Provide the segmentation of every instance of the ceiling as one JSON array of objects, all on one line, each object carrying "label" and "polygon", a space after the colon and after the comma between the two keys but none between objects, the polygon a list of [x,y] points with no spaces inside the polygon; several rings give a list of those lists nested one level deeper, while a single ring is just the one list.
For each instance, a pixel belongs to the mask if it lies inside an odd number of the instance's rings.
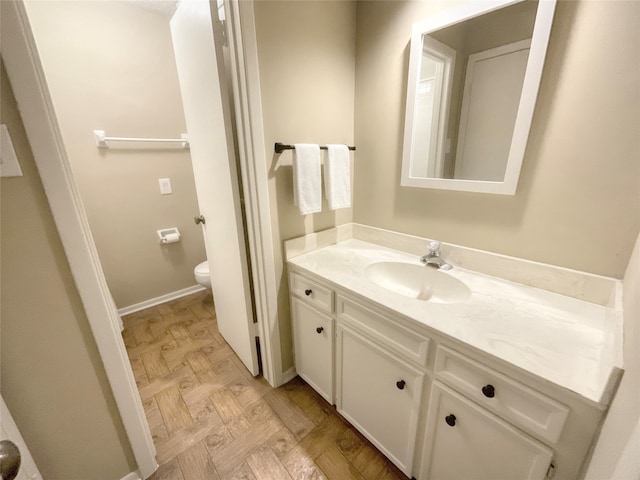
[{"label": "ceiling", "polygon": [[125,3],[136,6],[141,8],[159,13],[168,17],[172,16],[176,9],[177,4],[179,0],[119,0]]}]

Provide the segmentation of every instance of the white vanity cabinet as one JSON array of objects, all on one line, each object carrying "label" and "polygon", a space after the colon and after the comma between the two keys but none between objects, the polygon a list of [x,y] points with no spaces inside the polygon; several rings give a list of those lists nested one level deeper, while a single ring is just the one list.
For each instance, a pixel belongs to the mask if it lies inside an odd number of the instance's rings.
[{"label": "white vanity cabinet", "polygon": [[604,409],[556,385],[552,385],[523,370],[501,361],[379,305],[372,299],[366,299],[293,267],[289,277],[296,372],[326,399],[336,405],[337,411],[355,427],[408,476],[421,480],[543,480],[553,476],[555,480],[575,480],[583,477],[587,457],[603,418]]},{"label": "white vanity cabinet", "polygon": [[420,480],[441,480],[467,478],[481,480],[506,479],[543,480],[554,471],[553,460],[555,453],[548,445],[555,445],[561,438],[570,410],[567,406],[442,344],[438,346],[434,370],[436,374],[428,404],[428,416]]},{"label": "white vanity cabinet", "polygon": [[333,367],[334,347],[333,292],[317,283],[311,280],[296,274],[291,274],[290,278],[292,323],[292,330],[294,350],[294,358],[297,374],[302,378],[330,403],[334,403],[334,371]]},{"label": "white vanity cabinet", "polygon": [[547,447],[451,389],[436,381],[432,387],[427,424],[426,447],[428,458],[418,478],[433,480],[459,480],[464,479],[487,480],[507,479],[530,480],[542,480],[546,477],[552,460],[553,452]]}]

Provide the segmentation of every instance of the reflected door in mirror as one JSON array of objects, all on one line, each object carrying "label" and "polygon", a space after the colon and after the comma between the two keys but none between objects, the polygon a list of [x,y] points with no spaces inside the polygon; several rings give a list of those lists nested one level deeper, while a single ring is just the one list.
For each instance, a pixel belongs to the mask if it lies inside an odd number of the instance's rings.
[{"label": "reflected door in mirror", "polygon": [[504,178],[528,59],[530,40],[524,40],[470,55],[466,71],[465,85],[461,109],[454,178],[458,179],[502,182]]}]

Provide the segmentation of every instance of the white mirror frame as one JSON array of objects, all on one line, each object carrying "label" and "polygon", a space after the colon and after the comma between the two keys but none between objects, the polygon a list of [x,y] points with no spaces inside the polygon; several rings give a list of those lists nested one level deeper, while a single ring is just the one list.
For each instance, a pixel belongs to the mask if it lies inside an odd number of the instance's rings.
[{"label": "white mirror frame", "polygon": [[404,133],[401,186],[417,187],[508,195],[515,195],[537,98],[557,0],[539,0],[521,96],[503,182],[411,177],[411,163],[413,155],[414,120],[424,35],[498,9],[521,2],[523,0],[489,0],[480,2],[473,2],[441,13],[413,25],[411,40]]}]

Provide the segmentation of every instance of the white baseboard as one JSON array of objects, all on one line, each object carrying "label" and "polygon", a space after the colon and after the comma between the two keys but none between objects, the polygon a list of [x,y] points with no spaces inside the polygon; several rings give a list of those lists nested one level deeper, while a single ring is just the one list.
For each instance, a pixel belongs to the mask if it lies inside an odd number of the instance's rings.
[{"label": "white baseboard", "polygon": [[123,316],[148,308],[195,293],[205,290],[207,289],[200,285],[194,285],[194,286],[183,289],[163,295],[129,306],[118,309],[119,316]]},{"label": "white baseboard", "polygon": [[120,480],[142,480],[139,474],[139,472],[135,471],[137,472],[131,472],[129,473]]}]

